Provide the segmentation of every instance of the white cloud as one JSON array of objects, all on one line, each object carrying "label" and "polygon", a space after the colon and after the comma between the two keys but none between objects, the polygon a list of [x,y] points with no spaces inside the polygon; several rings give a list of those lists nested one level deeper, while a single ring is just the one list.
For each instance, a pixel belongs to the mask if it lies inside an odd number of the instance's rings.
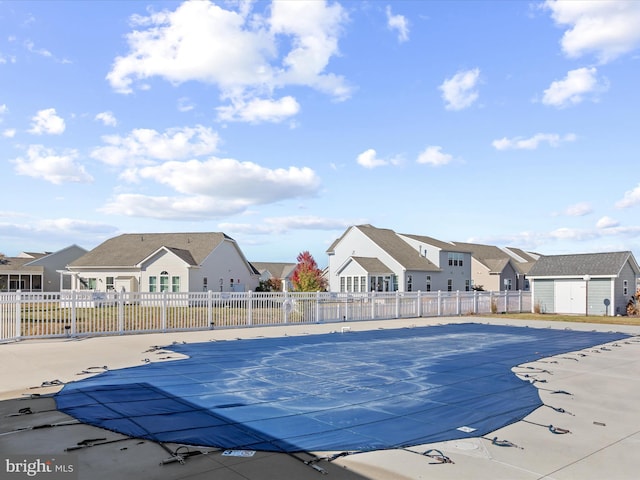
[{"label": "white cloud", "polygon": [[442,146],[428,146],[424,151],[420,153],[417,159],[417,163],[424,164],[428,164],[434,166],[438,166],[445,165],[451,162],[453,159],[452,155],[442,152]]},{"label": "white cloud", "polygon": [[45,49],[41,48],[36,48],[34,42],[30,40],[28,40],[24,42],[25,47],[29,52],[45,57],[50,58],[53,56],[51,52]]},{"label": "white cloud", "polygon": [[566,215],[575,217],[584,216],[593,213],[593,209],[591,205],[587,202],[582,202],[569,206],[565,211]]},{"label": "white cloud", "polygon": [[117,124],[117,120],[112,112],[108,111],[104,111],[106,112],[102,112],[98,113],[95,117],[95,120],[101,121],[104,125],[109,126],[116,126]]},{"label": "white cloud", "polygon": [[625,192],[623,199],[615,203],[615,208],[626,208],[634,206],[640,204],[640,184],[632,190]]},{"label": "white cloud", "polygon": [[28,221],[23,221],[19,223],[0,222],[0,236],[17,238],[23,241],[36,236],[45,237],[50,245],[53,239],[65,246],[74,243],[84,240],[88,242],[95,242],[97,238],[112,236],[116,232],[116,228],[110,225],[101,223],[82,220],[66,218],[43,219],[35,218],[29,218]]},{"label": "white cloud", "polygon": [[249,224],[239,223],[222,223],[217,226],[225,232],[249,234],[282,234],[294,230],[342,230],[354,224],[363,223],[359,221],[329,218],[313,216],[290,216],[286,217],[273,217],[265,218],[258,224],[253,223]]},{"label": "white cloud", "polygon": [[342,77],[325,71],[332,57],[338,55],[338,38],[347,19],[346,11],[337,3],[329,4],[324,1],[300,2],[273,2],[264,15],[250,11],[263,3],[240,2],[238,11],[227,10],[207,0],[183,2],[175,11],[165,10],[145,16],[131,17],[136,29],[127,35],[129,54],[116,58],[107,78],[113,88],[122,93],[130,93],[137,82],[159,76],[174,84],[190,81],[198,81],[219,86],[222,99],[250,104],[253,98],[270,98],[274,89],[289,85],[307,86],[326,93],[339,100],[350,97],[350,88]]},{"label": "white cloud", "polygon": [[544,91],[542,102],[547,105],[563,108],[567,106],[580,103],[584,100],[586,95],[600,92],[605,90],[609,87],[606,82],[597,80],[597,69],[594,67],[585,67],[569,71],[564,79],[552,82],[549,88]]},{"label": "white cloud", "polygon": [[530,150],[537,149],[541,143],[546,143],[553,147],[558,147],[561,143],[575,141],[577,137],[576,135],[571,133],[562,136],[558,134],[542,133],[538,133],[529,138],[515,137],[510,139],[505,137],[492,142],[493,147],[498,150],[519,149],[526,149]]},{"label": "white cloud", "polygon": [[617,227],[621,224],[618,221],[610,217],[606,216],[604,216],[597,221],[596,226],[599,229],[604,229]]},{"label": "white cloud", "polygon": [[57,115],[56,111],[53,107],[48,109],[40,110],[32,119],[32,126],[29,132],[36,135],[47,134],[51,134],[58,135],[63,133],[66,127],[65,124],[64,119]]},{"label": "white cloud", "polygon": [[182,97],[178,99],[178,102],[177,107],[180,112],[187,112],[193,110],[195,107],[191,101],[186,97]]},{"label": "white cloud", "polygon": [[8,113],[9,110],[6,104],[0,104],[0,115],[2,115]]},{"label": "white cloud", "polygon": [[640,2],[633,0],[607,0],[567,1],[547,0],[543,7],[551,11],[551,16],[558,25],[567,27],[561,41],[562,49],[567,56],[577,58],[589,53],[595,54],[601,63],[606,63],[620,56],[636,49],[640,44]]},{"label": "white cloud", "polygon": [[127,166],[131,167],[140,164],[147,164],[162,161],[184,159],[189,157],[207,155],[217,150],[219,135],[208,127],[198,125],[194,127],[171,128],[162,133],[152,129],[134,129],[128,136],[108,135],[101,138],[107,145],[93,149],[90,156],[112,166]]},{"label": "white cloud", "polygon": [[232,159],[211,158],[204,161],[192,160],[185,162],[170,161],[160,165],[140,168],[137,173],[141,179],[151,179],[161,184],[170,186],[178,192],[193,195],[205,195],[221,199],[241,198],[253,204],[269,203],[283,199],[309,196],[315,194],[321,182],[312,169],[305,167],[295,167],[270,169],[251,162],[242,162]]},{"label": "white cloud", "polygon": [[251,123],[258,123],[266,121],[277,123],[297,114],[300,110],[300,106],[296,100],[289,95],[278,100],[264,99],[253,98],[247,102],[239,100],[232,101],[232,105],[217,108],[219,120],[228,121],[241,121]]},{"label": "white cloud", "polygon": [[389,29],[397,31],[398,35],[398,42],[406,42],[409,38],[409,30],[407,18],[402,15],[393,15],[391,10],[391,6],[386,6],[387,25]]},{"label": "white cloud", "polygon": [[158,218],[185,219],[210,218],[242,213],[252,206],[272,203],[288,199],[315,196],[320,188],[320,181],[313,169],[293,167],[274,169],[266,168],[251,162],[241,162],[231,159],[211,158],[205,161],[192,160],[184,162],[170,161],[160,165],[129,170],[130,178],[137,181],[148,180],[170,187],[178,195],[152,196],[126,193],[118,195],[103,209],[107,213]]},{"label": "white cloud", "polygon": [[448,110],[461,110],[470,106],[476,101],[479,95],[476,87],[480,77],[480,70],[476,67],[475,69],[459,72],[449,79],[447,79],[438,87],[442,92],[442,96],[445,101],[445,108]]},{"label": "white cloud", "polygon": [[2,132],[2,136],[8,138],[14,138],[17,132],[16,129],[6,129]]},{"label": "white cloud", "polygon": [[382,166],[386,166],[390,163],[388,161],[377,157],[377,152],[373,149],[369,149],[364,152],[358,155],[357,159],[357,163],[363,167],[371,169]]},{"label": "white cloud", "polygon": [[15,170],[17,174],[43,179],[54,184],[73,183],[89,183],[93,181],[93,177],[87,173],[84,167],[76,162],[80,154],[75,150],[71,150],[58,154],[52,149],[47,148],[41,145],[30,145],[27,150],[26,157],[19,157],[11,161],[15,164]]}]

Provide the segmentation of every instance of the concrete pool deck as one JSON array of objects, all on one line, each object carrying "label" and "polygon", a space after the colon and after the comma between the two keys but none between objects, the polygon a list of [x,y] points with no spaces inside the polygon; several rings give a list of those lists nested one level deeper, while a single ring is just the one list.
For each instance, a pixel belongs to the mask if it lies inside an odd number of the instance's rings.
[{"label": "concrete pool deck", "polygon": [[[523,376],[535,371],[541,398],[545,404],[521,421],[503,428],[484,438],[473,438],[401,449],[358,453],[339,457],[331,461],[321,459],[337,452],[319,452],[292,455],[257,452],[251,457],[228,455],[217,449],[154,444],[82,424],[56,410],[54,400],[46,395],[59,391],[60,385],[104,371],[155,362],[172,361],[181,357],[170,350],[172,342],[204,342],[213,340],[319,334],[340,331],[344,327],[359,330],[433,325],[445,323],[486,323],[561,329],[611,331],[640,335],[640,327],[634,326],[512,320],[501,317],[418,318],[381,321],[264,327],[108,337],[23,341],[0,345],[0,461],[22,455],[67,455],[76,464],[75,478],[123,478],[192,479],[201,478],[265,480],[286,477],[297,479],[316,478],[324,472],[330,478],[383,480],[432,478],[437,479],[489,478],[494,479],[632,479],[640,476],[640,458],[635,451],[640,445],[640,338],[539,360],[513,371]],[[173,461],[176,450],[182,454],[183,463]],[[11,477],[0,464],[0,479]],[[27,407],[32,413],[20,414]]]}]

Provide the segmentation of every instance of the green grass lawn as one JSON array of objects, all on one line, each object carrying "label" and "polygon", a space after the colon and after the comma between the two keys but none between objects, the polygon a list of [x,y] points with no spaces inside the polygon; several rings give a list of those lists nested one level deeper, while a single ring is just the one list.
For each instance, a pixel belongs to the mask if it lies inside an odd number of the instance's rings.
[{"label": "green grass lawn", "polygon": [[591,316],[577,315],[547,314],[525,313],[508,313],[504,316],[518,320],[532,320],[555,321],[582,323],[592,323],[618,325],[635,325],[640,326],[640,317],[636,316],[601,316],[589,315]]}]

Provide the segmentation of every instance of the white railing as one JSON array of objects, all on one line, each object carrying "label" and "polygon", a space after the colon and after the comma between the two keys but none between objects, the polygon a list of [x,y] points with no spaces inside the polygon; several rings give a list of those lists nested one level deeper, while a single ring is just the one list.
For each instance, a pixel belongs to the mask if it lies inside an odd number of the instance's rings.
[{"label": "white railing", "polygon": [[327,322],[345,322],[399,318],[452,316],[532,311],[530,292],[515,291],[489,292],[444,292],[334,293],[328,292],[306,293],[283,292],[275,293],[251,292],[218,293],[212,292],[169,293],[70,291],[57,293],[19,292],[0,293],[0,342],[30,338],[100,335],[197,330]]}]

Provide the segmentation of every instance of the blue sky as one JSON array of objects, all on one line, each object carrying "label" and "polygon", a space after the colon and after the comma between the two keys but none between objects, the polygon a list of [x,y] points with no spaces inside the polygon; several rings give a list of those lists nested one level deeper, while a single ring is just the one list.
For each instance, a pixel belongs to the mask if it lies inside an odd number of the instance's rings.
[{"label": "blue sky", "polygon": [[309,249],[320,265],[326,265],[326,248],[351,225],[360,223],[448,240],[516,247],[545,254],[630,250],[640,259],[640,94],[640,1],[319,1],[68,1],[0,1],[0,149],[3,164],[0,215],[0,252],[11,256],[23,251],[55,251],[74,243],[89,249],[120,233],[222,231],[236,239],[250,261],[294,261],[299,252]]}]

